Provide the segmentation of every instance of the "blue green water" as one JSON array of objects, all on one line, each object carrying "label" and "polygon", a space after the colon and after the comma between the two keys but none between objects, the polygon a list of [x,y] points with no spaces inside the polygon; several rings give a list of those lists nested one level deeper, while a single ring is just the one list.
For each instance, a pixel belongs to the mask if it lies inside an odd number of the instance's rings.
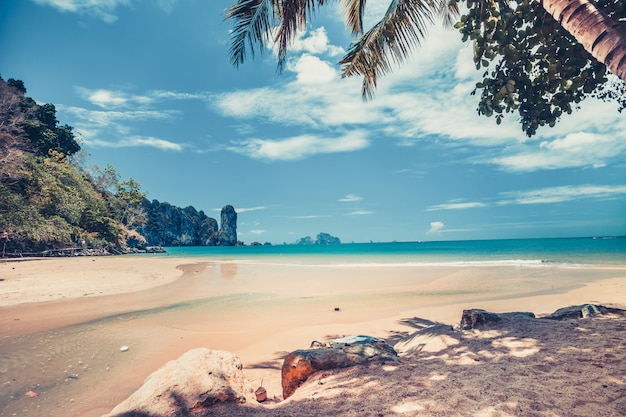
[{"label": "blue green water", "polygon": [[307,263],[356,264],[430,264],[525,265],[564,264],[573,266],[578,265],[626,265],[626,237],[614,238],[589,238],[578,238],[483,240],[410,242],[364,243],[353,243],[329,246],[311,245],[287,245],[220,247],[168,247],[166,256],[205,258],[220,260],[240,260]]}]

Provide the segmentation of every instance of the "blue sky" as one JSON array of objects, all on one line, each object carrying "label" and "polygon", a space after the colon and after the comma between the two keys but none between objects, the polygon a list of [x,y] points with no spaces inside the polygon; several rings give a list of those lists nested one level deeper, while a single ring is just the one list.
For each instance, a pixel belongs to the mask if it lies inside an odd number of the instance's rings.
[{"label": "blue sky", "polygon": [[[271,49],[235,69],[229,62],[228,50],[230,23],[222,21],[230,0],[5,0],[0,3],[0,75],[23,80],[30,96],[41,103],[54,103],[60,123],[74,125],[89,156],[84,165],[115,166],[123,178],[136,178],[150,198],[199,209],[218,219],[221,207],[231,203],[238,213],[238,235],[245,242],[291,243],[304,236],[327,232],[346,242],[438,240],[626,235],[626,115],[618,113],[616,104],[588,100],[573,115],[564,117],[555,128],[542,128],[534,138],[526,138],[513,114],[498,127],[493,119],[476,116],[476,97],[469,95],[478,77],[471,56],[471,45],[462,43],[456,31],[433,27],[427,40],[408,62],[380,80],[375,100],[365,103],[360,99],[360,79],[341,79],[337,62],[350,44],[337,3],[317,11],[315,20],[291,47],[285,72],[278,74]],[[369,0],[365,24],[372,24],[385,11],[388,1]]]}]

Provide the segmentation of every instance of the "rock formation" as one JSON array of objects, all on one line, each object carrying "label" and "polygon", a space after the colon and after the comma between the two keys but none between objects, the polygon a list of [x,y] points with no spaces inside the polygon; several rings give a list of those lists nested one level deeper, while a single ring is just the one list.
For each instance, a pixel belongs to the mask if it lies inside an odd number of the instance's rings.
[{"label": "rock formation", "polygon": [[375,361],[384,362],[400,362],[395,350],[383,340],[368,336],[351,336],[329,341],[329,346],[315,349],[297,350],[289,354],[284,360],[281,373],[282,379],[283,396],[285,399],[292,395],[298,387],[314,373],[321,370],[343,368]]},{"label": "rock formation", "polygon": [[495,325],[504,319],[531,319],[535,318],[535,314],[531,312],[515,312],[496,314],[480,309],[470,309],[468,310],[463,310],[460,325],[460,330],[468,330],[486,326]]},{"label": "rock formation", "polygon": [[297,241],[296,240],[296,245],[337,245],[342,243],[339,238],[331,235],[327,233],[319,233],[314,241],[310,236],[306,236],[301,238]]},{"label": "rock formation", "polygon": [[241,404],[246,402],[247,398],[254,398],[252,386],[245,380],[242,370],[242,364],[239,358],[230,352],[209,350],[205,348],[197,348],[189,351],[176,360],[171,361],[149,376],[141,387],[127,399],[114,408],[106,417],[137,416],[186,416],[198,413],[218,403],[232,402]]},{"label": "rock formation", "polygon": [[[460,330],[468,330],[483,327],[497,326],[503,320],[527,320],[536,318],[535,314],[531,312],[513,312],[496,314],[479,309],[463,310],[460,325]],[[542,319],[560,320],[575,319],[582,319],[598,315],[616,313],[622,313],[624,310],[617,308],[613,308],[600,305],[590,304],[571,306],[558,309],[553,313],[539,318]]]},{"label": "rock formation", "polygon": [[221,220],[219,234],[219,245],[224,246],[232,246],[237,245],[237,214],[235,211],[234,207],[230,205],[227,205],[222,208],[221,213]]},{"label": "rock formation", "polygon": [[554,313],[541,318],[558,320],[569,319],[574,319],[591,317],[600,314],[604,314],[622,311],[622,310],[594,304],[585,304],[583,305],[571,306],[558,309]]},{"label": "rock formation", "polygon": [[137,229],[145,238],[148,246],[213,246],[218,244],[218,228],[217,221],[191,206],[184,208],[177,207],[165,202],[161,203],[157,200],[148,201],[146,198],[143,203],[143,209],[147,217],[145,225]]}]

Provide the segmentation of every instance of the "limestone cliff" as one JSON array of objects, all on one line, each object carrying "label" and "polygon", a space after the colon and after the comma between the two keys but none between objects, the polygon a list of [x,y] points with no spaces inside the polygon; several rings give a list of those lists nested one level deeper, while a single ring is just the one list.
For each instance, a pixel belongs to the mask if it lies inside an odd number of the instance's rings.
[{"label": "limestone cliff", "polygon": [[214,246],[218,244],[218,225],[216,220],[208,216],[202,211],[198,211],[192,206],[184,208],[177,207],[165,202],[161,203],[157,200],[150,201],[144,198],[143,208],[147,218],[145,225],[138,228],[138,232],[145,237],[148,246]]},{"label": "limestone cliff", "polygon": [[237,239],[237,214],[233,206],[227,205],[222,208],[221,213],[221,220],[219,234],[219,245],[224,246],[234,246],[238,244]]}]

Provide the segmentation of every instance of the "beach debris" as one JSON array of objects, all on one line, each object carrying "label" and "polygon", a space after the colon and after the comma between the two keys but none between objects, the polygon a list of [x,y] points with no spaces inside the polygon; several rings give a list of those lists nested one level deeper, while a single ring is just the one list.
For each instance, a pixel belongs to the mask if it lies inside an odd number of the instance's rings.
[{"label": "beach debris", "polygon": [[339,307],[335,307],[334,310],[335,311],[337,312],[341,310],[340,309]]},{"label": "beach debris", "polygon": [[38,397],[39,394],[37,392],[31,391],[29,391],[25,393],[25,396],[33,398],[36,397]]},{"label": "beach debris", "polygon": [[265,388],[263,386],[263,380],[261,380],[261,383],[259,387],[255,390],[255,394],[257,402],[262,402],[266,401],[267,397],[267,393]]},{"label": "beach debris", "polygon": [[257,402],[262,402],[266,401],[267,397],[266,389],[263,387],[259,387],[255,392],[255,394]]},{"label": "beach debris", "polygon": [[286,399],[293,394],[298,387],[317,371],[344,368],[377,361],[382,363],[389,362],[399,362],[400,360],[394,348],[387,344],[384,340],[368,336],[349,336],[338,339],[333,339],[328,342],[330,347],[295,351],[290,353],[284,360],[281,373],[282,379],[283,397]]},{"label": "beach debris", "polygon": [[121,347],[120,346],[120,351],[123,352],[125,352],[129,350],[129,347],[125,345]]}]

